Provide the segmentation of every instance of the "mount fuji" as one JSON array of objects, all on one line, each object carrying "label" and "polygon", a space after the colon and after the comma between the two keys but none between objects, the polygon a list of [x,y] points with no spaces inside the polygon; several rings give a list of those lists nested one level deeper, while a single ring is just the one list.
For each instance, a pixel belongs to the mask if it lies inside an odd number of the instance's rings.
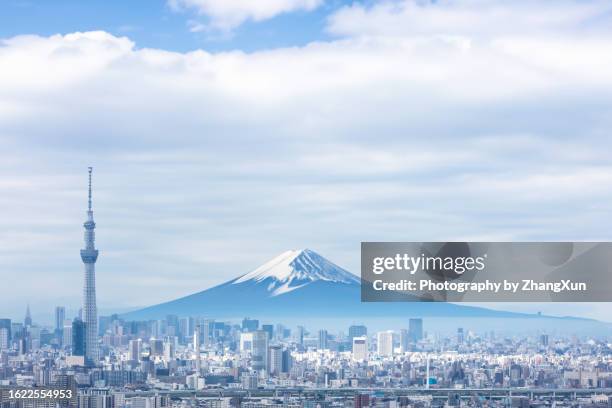
[{"label": "mount fuji", "polygon": [[218,286],[175,300],[124,314],[124,318],[130,320],[141,320],[160,319],[170,314],[181,316],[211,316],[217,318],[237,318],[245,316],[263,316],[271,318],[313,318],[317,317],[362,318],[425,316],[494,318],[507,317],[525,317],[536,316],[440,302],[416,302],[362,303],[360,299],[360,278],[340,267],[310,249],[286,251],[250,272]]}]

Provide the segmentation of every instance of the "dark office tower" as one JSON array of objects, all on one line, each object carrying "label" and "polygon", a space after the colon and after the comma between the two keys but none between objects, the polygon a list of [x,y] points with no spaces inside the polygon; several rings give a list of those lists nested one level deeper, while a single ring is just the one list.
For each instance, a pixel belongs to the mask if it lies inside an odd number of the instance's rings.
[{"label": "dark office tower", "polygon": [[272,340],[273,338],[273,325],[268,324],[264,324],[263,326],[262,324],[262,330],[268,333],[268,340]]},{"label": "dark office tower", "polygon": [[55,309],[55,331],[57,332],[61,332],[65,318],[65,307],[61,306],[57,306]]},{"label": "dark office tower", "polygon": [[282,371],[283,373],[287,373],[291,370],[293,363],[293,361],[290,350],[285,349],[282,353]]},{"label": "dark office tower", "polygon": [[[11,334],[11,328],[12,324],[11,323],[11,319],[0,319],[0,330],[5,330],[6,334],[7,344],[11,344],[12,335]],[[0,348],[2,348],[2,346],[0,343]]]},{"label": "dark office tower", "polygon": [[72,326],[72,356],[85,356],[86,348],[86,323],[78,318],[73,321]]},{"label": "dark office tower", "polygon": [[30,348],[29,346],[30,344],[30,339],[29,334],[26,333],[24,336],[19,339],[18,344],[18,350],[20,355],[23,355],[29,352]]},{"label": "dark office tower", "polygon": [[299,346],[303,346],[304,344],[304,336],[305,330],[303,326],[298,326],[297,329],[297,334],[296,339]]},{"label": "dark office tower", "polygon": [[349,327],[348,338],[349,336],[349,342],[352,343],[353,338],[356,337],[362,337],[367,336],[367,330],[366,326],[362,325],[353,325]]},{"label": "dark office tower", "polygon": [[369,394],[356,394],[354,398],[354,408],[364,408],[369,406],[370,404]]},{"label": "dark office tower", "polygon": [[28,303],[26,310],[26,313],[24,321],[24,327],[27,327],[25,328],[32,326],[32,320],[31,316],[30,307]]},{"label": "dark office tower", "polygon": [[259,321],[255,319],[245,318],[244,318],[242,322],[242,331],[246,332],[250,332],[258,330],[259,326]]},{"label": "dark office tower", "polygon": [[465,340],[464,329],[462,328],[458,328],[457,331],[457,343],[459,344],[463,344]]},{"label": "dark office tower", "polygon": [[547,346],[549,345],[549,336],[546,334],[542,334],[540,338],[541,345],[546,347]]},{"label": "dark office tower", "polygon": [[420,318],[410,318],[409,321],[409,326],[408,337],[411,342],[415,343],[423,339],[423,320]]},{"label": "dark office tower", "polygon": [[319,347],[317,347],[321,350],[328,349],[328,331],[323,329],[319,331]]}]

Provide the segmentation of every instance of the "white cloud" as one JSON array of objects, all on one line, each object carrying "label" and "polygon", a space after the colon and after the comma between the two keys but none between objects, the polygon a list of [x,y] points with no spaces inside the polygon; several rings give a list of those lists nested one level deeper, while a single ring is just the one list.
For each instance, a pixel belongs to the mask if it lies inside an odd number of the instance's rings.
[{"label": "white cloud", "polygon": [[345,7],[330,17],[330,32],[341,35],[391,35],[395,36],[418,35],[466,35],[479,38],[509,34],[555,34],[561,32],[565,34],[575,33],[588,34],[594,31],[610,31],[610,15],[612,6],[609,2],[601,0],[588,0],[584,1],[568,0],[551,1],[543,0],[518,0],[510,2],[483,0],[450,0],[432,1],[402,0],[387,0],[373,3],[370,7],[357,2]]},{"label": "white cloud", "polygon": [[[379,28],[347,22],[358,6],[343,10],[330,20],[332,29],[344,36],[338,40],[254,53],[197,51],[182,53],[136,48],[129,39],[102,32],[76,33],[46,37],[24,36],[3,40],[0,52],[0,274],[18,274],[48,283],[38,294],[53,303],[66,297],[78,299],[79,290],[52,281],[80,280],[81,267],[77,252],[81,244],[86,166],[95,165],[95,207],[98,224],[100,304],[120,307],[152,303],[199,290],[241,274],[286,248],[311,247],[356,272],[360,240],[545,239],[557,240],[609,239],[611,194],[607,184],[612,172],[606,153],[610,148],[612,65],[608,50],[612,38],[606,30],[568,16],[525,32],[523,23],[497,30],[387,30],[388,18],[403,18],[403,8],[361,8]],[[2,310],[23,301],[23,294],[37,290],[24,281],[0,300]],[[159,290],[139,291],[139,283],[155,276],[146,284]],[[594,14],[587,19],[602,22],[608,14]],[[576,3],[576,16],[584,15],[582,3]],[[57,299],[49,299],[48,286]],[[384,9],[389,15],[377,21]]]},{"label": "white cloud", "polygon": [[[318,7],[324,0],[259,0],[255,1],[249,0],[169,0],[169,4],[174,10],[189,9],[194,9],[201,15],[208,17],[211,23],[209,28],[225,30],[229,30],[238,26],[248,20],[257,22],[269,19],[284,13],[299,11],[309,11]],[[203,30],[205,26],[198,23],[199,32]]]}]

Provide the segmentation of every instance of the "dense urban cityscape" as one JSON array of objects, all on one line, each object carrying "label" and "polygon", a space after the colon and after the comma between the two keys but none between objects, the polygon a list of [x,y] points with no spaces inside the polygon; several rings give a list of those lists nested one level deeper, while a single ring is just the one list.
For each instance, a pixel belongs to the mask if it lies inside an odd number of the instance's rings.
[{"label": "dense urban cityscape", "polygon": [[64,306],[55,309],[55,327],[41,327],[31,320],[29,307],[23,323],[0,318],[0,384],[3,388],[2,407],[13,407],[6,391],[11,387],[59,387],[73,390],[79,405],[87,407],[230,406],[258,407],[263,406],[389,406],[473,405],[492,404],[546,405],[555,400],[555,393],[570,404],[609,405],[608,395],[612,384],[612,348],[606,341],[576,337],[558,338],[543,334],[518,338],[497,335],[493,332],[477,333],[465,328],[457,328],[455,336],[442,336],[426,332],[426,319],[409,318],[405,329],[369,333],[365,325],[352,325],[344,331],[312,330],[302,326],[292,328],[277,324],[261,324],[257,319],[245,318],[240,322],[219,321],[197,317],[168,316],[164,319],[149,321],[125,321],[118,315],[100,317],[96,341],[100,359],[92,362],[87,356],[87,338],[82,316],[67,320]]},{"label": "dense urban cityscape", "polygon": [[[364,324],[355,324],[345,329],[310,327],[306,322],[296,327],[245,317],[241,322],[200,316],[168,315],[162,319],[134,321],[125,319],[120,315],[98,316],[96,299],[95,272],[98,251],[95,247],[95,226],[92,205],[92,168],[89,168],[88,204],[84,238],[85,247],[80,253],[84,266],[83,305],[76,316],[68,318],[64,305],[55,308],[55,324],[51,328],[34,322],[28,304],[23,323],[0,317],[0,408],[72,406],[86,408],[231,407],[258,408],[399,407],[468,406],[599,406],[612,407],[612,346],[607,338],[553,336],[545,333],[512,337],[491,331],[479,332],[457,326],[454,337],[426,331],[426,320],[418,317],[408,318],[389,330],[370,333]],[[44,393],[56,389],[56,394]]]}]

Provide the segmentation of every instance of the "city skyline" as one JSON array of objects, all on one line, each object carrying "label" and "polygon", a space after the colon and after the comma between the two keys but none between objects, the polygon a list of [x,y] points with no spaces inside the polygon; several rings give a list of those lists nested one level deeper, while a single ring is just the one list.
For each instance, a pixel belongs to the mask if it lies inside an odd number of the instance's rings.
[{"label": "city skyline", "polygon": [[[115,407],[123,406],[125,398],[138,398],[150,395],[195,398],[194,391],[203,393],[222,390],[229,395],[243,395],[245,391],[280,392],[287,397],[296,393],[300,403],[304,393],[320,392],[324,401],[335,396],[380,395],[404,393],[409,397],[440,395],[450,398],[478,395],[492,402],[503,398],[496,393],[526,393],[524,402],[537,402],[542,397],[554,399],[554,392],[577,399],[577,393],[607,402],[612,383],[609,357],[611,350],[607,337],[596,337],[574,334],[567,336],[542,332],[526,335],[504,335],[489,328],[477,332],[457,321],[451,333],[442,335],[430,330],[430,319],[413,318],[400,329],[372,331],[365,325],[352,325],[337,333],[315,326],[308,331],[302,326],[294,327],[247,317],[238,322],[169,315],[161,320],[127,321],[117,316],[102,317],[98,339],[103,358],[94,365],[86,365],[83,355],[83,322],[66,320],[61,330],[48,331],[25,319],[24,323],[0,320],[0,377],[0,394],[12,385],[43,387],[61,382],[78,384],[79,406],[84,406],[88,395],[107,396]],[[33,363],[13,366],[12,361]],[[130,397],[122,394],[130,389]],[[370,406],[370,401],[359,406]]]}]

